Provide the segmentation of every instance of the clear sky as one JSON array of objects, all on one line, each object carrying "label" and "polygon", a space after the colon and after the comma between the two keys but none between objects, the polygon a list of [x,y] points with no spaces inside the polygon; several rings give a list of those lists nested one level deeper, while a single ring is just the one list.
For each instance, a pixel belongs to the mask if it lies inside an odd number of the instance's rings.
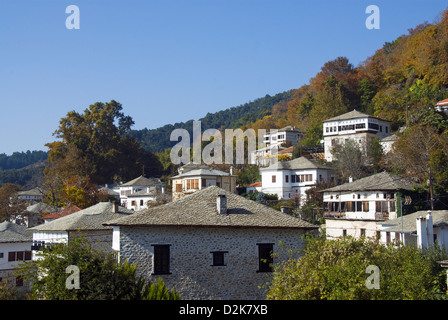
[{"label": "clear sky", "polygon": [[[99,0],[0,0],[0,153],[10,154],[15,151],[46,150],[45,143],[54,141],[52,134],[58,127],[59,120],[72,110],[81,112],[96,101],[105,102],[114,99],[122,104],[126,115],[130,115],[135,121],[134,129],[156,128],[166,124],[198,119],[207,114],[243,104],[258,98],[297,88],[309,82],[326,62],[343,55],[356,66],[381,48],[385,42],[392,41],[420,23],[437,21],[441,12],[448,7],[447,0],[330,0],[131,0],[127,1]],[[370,14],[365,13],[368,5],[376,5],[380,10],[380,29],[367,29],[365,23]],[[76,5],[79,9],[80,29],[66,29],[66,19],[71,15],[65,11],[68,5]]]}]

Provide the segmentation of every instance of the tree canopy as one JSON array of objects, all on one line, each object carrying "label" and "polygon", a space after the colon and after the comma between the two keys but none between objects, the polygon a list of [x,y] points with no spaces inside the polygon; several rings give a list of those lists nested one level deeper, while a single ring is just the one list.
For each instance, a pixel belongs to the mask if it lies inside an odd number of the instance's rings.
[{"label": "tree canopy", "polygon": [[129,135],[133,121],[131,117],[124,115],[122,105],[113,100],[107,103],[98,102],[92,105],[81,114],[74,111],[68,112],[66,116],[60,120],[60,125],[54,134],[58,140],[45,145],[49,148],[48,157],[48,164],[44,171],[46,179],[44,185],[50,200],[54,204],[74,204],[84,208],[94,202],[95,194],[93,193],[97,185],[116,182],[124,182],[135,178],[143,174],[159,177],[163,169],[161,163],[155,155],[143,149],[137,140]]}]

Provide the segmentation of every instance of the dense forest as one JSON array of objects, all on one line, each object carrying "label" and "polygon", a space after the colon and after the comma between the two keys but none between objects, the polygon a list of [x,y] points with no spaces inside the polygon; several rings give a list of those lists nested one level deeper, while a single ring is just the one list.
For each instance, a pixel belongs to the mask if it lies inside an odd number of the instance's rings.
[{"label": "dense forest", "polygon": [[[208,113],[203,118],[197,119],[201,121],[202,131],[211,128],[220,130],[229,129],[234,129],[239,128],[247,124],[255,121],[271,114],[274,105],[284,104],[291,99],[294,90],[289,90],[272,96],[268,95],[263,97],[236,107],[229,108],[215,113]],[[192,134],[192,126],[193,120],[188,120],[190,121],[172,124],[168,124],[159,128],[153,129],[131,130],[130,134],[139,140],[142,145],[147,151],[156,152],[161,152],[177,143],[178,142],[170,142],[170,135],[173,130],[178,129],[185,129]]]},{"label": "dense forest", "polygon": [[11,183],[20,185],[27,189],[30,189],[40,185],[43,181],[43,172],[46,161],[48,157],[48,153],[44,151],[28,151],[24,152],[14,152],[12,155],[0,154],[0,186],[6,183]]}]

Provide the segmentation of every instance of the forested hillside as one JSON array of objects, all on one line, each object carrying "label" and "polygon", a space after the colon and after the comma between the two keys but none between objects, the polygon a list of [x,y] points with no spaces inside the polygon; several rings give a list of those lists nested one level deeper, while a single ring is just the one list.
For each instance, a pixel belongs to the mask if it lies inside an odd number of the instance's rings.
[{"label": "forested hillside", "polygon": [[254,128],[277,128],[289,124],[299,127],[306,131],[305,145],[317,145],[322,135],[322,121],[354,109],[392,121],[392,128],[396,130],[403,125],[423,124],[432,121],[431,108],[439,101],[448,97],[448,9],[441,14],[440,22],[433,24],[423,23],[393,41],[386,44],[356,68],[344,57],[339,57],[332,61],[327,62],[310,82],[294,91],[292,99],[284,106],[275,106],[271,116],[267,116],[249,125]]},{"label": "forested hillside", "polygon": [[[222,130],[229,128],[239,128],[271,114],[274,106],[281,104],[285,105],[292,98],[293,90],[289,90],[272,96],[269,95],[244,104],[214,113],[207,113],[203,118],[197,119],[201,122],[202,130],[212,128]],[[173,130],[178,128],[185,129],[191,133],[193,120],[188,120],[190,121],[172,124],[168,124],[159,128],[153,129],[131,130],[131,135],[137,138],[145,149],[152,152],[161,152],[166,149],[171,147],[177,142],[170,142],[170,135]]]},{"label": "forested hillside", "polygon": [[0,187],[5,183],[11,183],[20,185],[28,189],[38,186],[43,182],[43,172],[46,161],[48,157],[48,153],[44,151],[29,151],[25,152],[14,152],[12,155],[0,154]]}]

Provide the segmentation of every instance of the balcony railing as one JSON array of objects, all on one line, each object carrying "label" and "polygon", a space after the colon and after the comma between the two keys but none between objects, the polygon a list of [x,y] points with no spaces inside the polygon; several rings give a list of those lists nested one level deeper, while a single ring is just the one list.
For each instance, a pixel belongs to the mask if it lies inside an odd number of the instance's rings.
[{"label": "balcony railing", "polygon": [[[325,211],[324,214],[324,218],[339,219],[357,219],[362,220],[365,215],[364,220],[372,220],[371,216],[370,214],[369,216],[367,212],[348,212],[342,211],[344,212]],[[389,219],[389,213],[387,212],[375,212],[374,220],[376,221],[387,220]],[[357,218],[353,218],[356,214]]]}]

